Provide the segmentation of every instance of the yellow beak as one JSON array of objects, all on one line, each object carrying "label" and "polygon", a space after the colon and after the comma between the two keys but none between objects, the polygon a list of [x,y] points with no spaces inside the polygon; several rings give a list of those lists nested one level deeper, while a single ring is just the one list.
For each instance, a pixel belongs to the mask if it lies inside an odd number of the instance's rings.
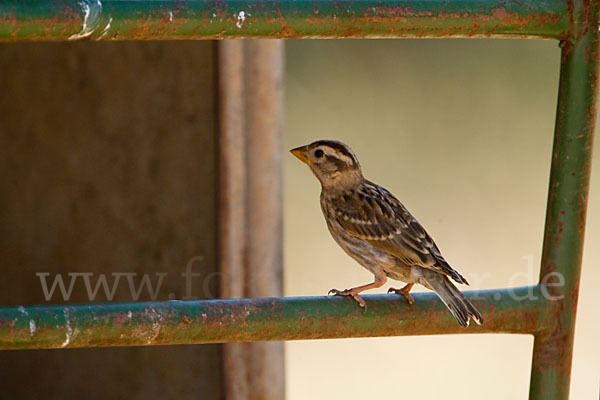
[{"label": "yellow beak", "polygon": [[308,146],[301,146],[290,150],[291,153],[301,161],[304,163],[308,165],[310,160],[309,161],[308,150]]}]

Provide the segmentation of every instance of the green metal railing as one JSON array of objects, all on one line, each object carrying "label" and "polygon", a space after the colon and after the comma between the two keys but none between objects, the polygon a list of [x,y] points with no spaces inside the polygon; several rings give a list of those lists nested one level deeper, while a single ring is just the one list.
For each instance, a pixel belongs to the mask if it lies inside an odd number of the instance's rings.
[{"label": "green metal railing", "polygon": [[5,16],[0,24],[0,37],[9,40],[65,40],[86,37],[93,39],[203,39],[253,37],[300,38],[317,37],[402,37],[497,36],[540,37],[562,39],[568,36],[573,25],[574,3],[556,0],[530,0],[507,2],[484,0],[472,1],[457,0],[369,1],[311,1],[283,0],[277,1],[185,1],[81,0],[5,0],[0,3],[0,13]]},{"label": "green metal railing", "polygon": [[[384,336],[445,334],[450,333],[501,333],[538,334],[554,328],[555,321],[539,287],[521,288],[501,291],[481,292],[470,296],[487,320],[485,324],[467,329],[461,328],[434,293],[417,293],[413,295],[415,302],[412,306],[397,297],[385,295],[364,296],[368,306],[368,313],[345,298],[336,297],[243,299],[235,300],[181,301],[93,305],[15,307],[0,308],[0,349],[28,349],[35,348],[124,346],[213,343]],[[514,297],[530,299],[515,302]]]},{"label": "green metal railing", "polygon": [[[188,1],[48,0],[26,1],[6,0],[0,3],[0,41],[40,41],[88,39],[114,40],[161,39],[197,39],[255,37],[292,38],[331,37],[527,37],[557,39],[561,45],[561,69],[556,124],[540,280],[540,284],[531,288],[500,290],[469,294],[487,322],[481,327],[459,328],[434,294],[415,294],[415,305],[409,308],[402,299],[386,296],[364,296],[370,309],[366,314],[352,303],[339,298],[287,298],[60,306],[0,307],[0,349],[18,349],[145,345],[406,335],[492,332],[530,334],[535,335],[530,392],[530,399],[568,399],[575,321],[585,225],[598,81],[598,1],[568,0],[507,2],[491,0],[405,1]],[[565,285],[555,285],[560,276]]]}]

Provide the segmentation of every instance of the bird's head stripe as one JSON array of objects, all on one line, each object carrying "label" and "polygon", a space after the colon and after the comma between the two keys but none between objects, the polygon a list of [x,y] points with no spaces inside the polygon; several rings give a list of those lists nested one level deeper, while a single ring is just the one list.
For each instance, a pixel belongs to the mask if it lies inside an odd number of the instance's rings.
[{"label": "bird's head stripe", "polygon": [[[329,140],[323,140],[312,143],[313,147],[321,146],[325,152],[336,156],[345,162],[349,165],[358,165],[358,161],[356,157],[350,149],[346,146],[341,143],[335,141]],[[328,152],[327,149],[331,149],[333,151]]]}]

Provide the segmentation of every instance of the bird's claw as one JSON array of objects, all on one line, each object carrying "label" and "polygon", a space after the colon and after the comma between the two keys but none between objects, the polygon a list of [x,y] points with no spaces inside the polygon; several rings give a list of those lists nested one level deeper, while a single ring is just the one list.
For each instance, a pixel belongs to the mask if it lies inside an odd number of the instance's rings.
[{"label": "bird's claw", "polygon": [[330,295],[332,294],[338,296],[351,296],[360,306],[361,307],[365,309],[366,312],[367,307],[366,303],[362,297],[361,297],[355,292],[350,289],[343,290],[341,291],[337,289],[332,289],[327,293]]},{"label": "bird's claw", "polygon": [[410,305],[414,305],[414,301],[412,297],[406,289],[406,287],[401,289],[391,288],[388,289],[388,294],[393,293],[401,295],[405,298]]}]

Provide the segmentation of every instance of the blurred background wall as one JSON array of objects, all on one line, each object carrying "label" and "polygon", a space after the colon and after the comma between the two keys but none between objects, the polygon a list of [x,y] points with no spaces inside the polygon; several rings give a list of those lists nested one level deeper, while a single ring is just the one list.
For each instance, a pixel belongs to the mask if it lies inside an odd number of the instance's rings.
[{"label": "blurred background wall", "polygon": [[[0,305],[90,303],[83,282],[76,283],[68,301],[64,301],[57,288],[52,300],[46,301],[37,272],[49,272],[48,286],[57,273],[62,273],[68,286],[68,273],[93,273],[92,286],[103,273],[112,287],[114,273],[138,273],[133,280],[137,289],[146,273],[156,290],[158,272],[166,275],[155,299],[161,301],[189,296],[204,298],[217,296],[217,279],[205,279],[206,285],[196,283],[188,294],[182,276],[189,261],[200,255],[204,259],[192,263],[193,271],[205,278],[216,271],[216,239],[215,48],[212,42],[161,42],[93,43],[0,44],[0,182],[0,258],[4,272],[0,284]],[[0,397],[15,399],[48,398],[122,399],[183,398],[221,399],[221,371],[218,345],[57,350],[3,351],[0,360]],[[125,278],[120,279],[113,302],[135,301]],[[110,301],[101,288],[94,302]],[[140,294],[139,301],[152,300],[146,288]]]},{"label": "blurred background wall", "polygon": [[[408,207],[434,238],[448,261],[471,281],[471,289],[485,289],[534,284],[538,279],[559,73],[559,49],[555,41],[497,40],[396,40],[286,41],[286,101],[285,148],[289,149],[322,138],[342,140],[354,148],[368,178],[388,188]],[[313,399],[405,398],[432,399],[527,399],[533,337],[501,335],[384,338],[290,342],[286,344],[288,400]],[[285,292],[286,296],[325,295],[330,288],[343,289],[370,282],[373,276],[344,254],[329,236],[319,205],[319,183],[309,170],[290,155],[285,156]],[[596,144],[575,345],[571,399],[597,399],[600,370],[600,325],[597,318],[600,251],[599,150]],[[389,284],[371,293],[386,293]]]}]

